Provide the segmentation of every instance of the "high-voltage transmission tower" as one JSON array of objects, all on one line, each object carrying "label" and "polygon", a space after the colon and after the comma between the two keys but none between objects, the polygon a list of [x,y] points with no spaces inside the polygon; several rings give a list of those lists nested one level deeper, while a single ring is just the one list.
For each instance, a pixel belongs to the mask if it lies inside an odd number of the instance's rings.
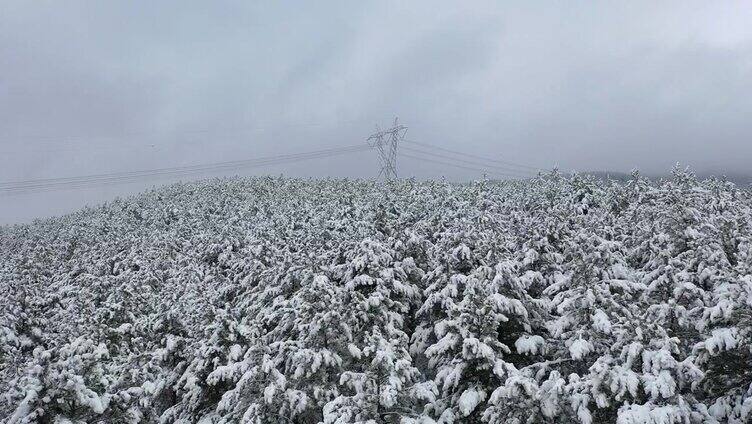
[{"label": "high-voltage transmission tower", "polygon": [[398,123],[398,118],[395,117],[394,122],[392,127],[384,130],[380,130],[377,125],[377,132],[369,136],[367,140],[368,144],[378,150],[381,167],[379,177],[383,176],[386,180],[397,179],[397,146],[403,140],[408,128]]}]

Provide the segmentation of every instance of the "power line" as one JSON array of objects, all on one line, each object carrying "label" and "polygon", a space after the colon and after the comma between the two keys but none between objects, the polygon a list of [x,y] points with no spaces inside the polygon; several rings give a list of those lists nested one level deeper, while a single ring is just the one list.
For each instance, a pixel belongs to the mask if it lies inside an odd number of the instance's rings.
[{"label": "power line", "polygon": [[86,188],[117,184],[130,183],[190,175],[200,173],[209,173],[222,171],[227,172],[227,171],[271,165],[288,164],[318,158],[326,158],[342,154],[357,152],[366,149],[353,149],[353,150],[294,157],[271,160],[251,162],[231,166],[211,167],[207,167],[177,172],[162,172],[146,174],[146,173],[128,176],[112,177],[114,176],[103,176],[100,178],[81,180],[70,182],[55,182],[30,186],[8,187],[0,189],[0,194],[8,194],[42,192],[60,190]]},{"label": "power line", "polygon": [[404,142],[434,149],[442,150],[443,151],[477,159],[489,162],[493,162],[506,165],[520,168],[524,168],[532,170],[541,171],[546,171],[546,169],[533,166],[526,165],[497,159],[491,159],[484,157],[467,153],[449,149],[425,143],[423,143],[411,140],[403,140]]},{"label": "power line", "polygon": [[[208,172],[224,171],[270,165],[299,162],[305,160],[330,157],[337,155],[359,152],[367,150],[369,146],[355,145],[294,154],[280,155],[247,160],[230,161],[208,164],[195,165],[126,172],[89,175],[83,176],[41,179],[0,183],[0,194],[9,194],[43,192],[65,189],[87,188],[105,185],[128,183]],[[516,178],[529,177],[525,175],[512,174],[478,166],[466,166],[455,163],[426,158],[425,155],[429,155],[448,158],[454,161],[458,159],[447,156],[408,148],[422,156],[404,154],[403,156],[424,161],[491,174]],[[463,161],[472,165],[480,165],[476,162]]]},{"label": "power line", "polygon": [[403,149],[417,153],[424,154],[436,157],[447,159],[454,161],[482,167],[485,169],[488,168],[497,170],[502,172],[513,173],[523,177],[529,177],[536,174],[531,171],[525,171],[504,167],[497,165],[490,165],[475,161],[472,161],[438,153],[417,149],[411,147],[403,146]]},{"label": "power line", "polygon": [[105,185],[136,182],[146,179],[163,178],[209,172],[248,168],[270,165],[299,162],[305,160],[324,158],[368,150],[369,146],[357,145],[294,154],[280,155],[247,160],[222,162],[217,163],[165,168],[128,172],[101,174],[73,177],[41,179],[24,181],[8,182],[0,184],[0,194],[9,194],[48,191],[59,189],[86,188],[101,185]]},{"label": "power line", "polygon": [[475,171],[487,174],[495,175],[519,179],[522,176],[503,173],[486,169],[462,165],[455,163],[437,160],[425,157],[415,156],[408,154],[402,154],[403,158],[404,157],[410,158],[418,160],[422,162],[430,162],[443,165],[451,166],[463,169]]},{"label": "power line", "polygon": [[50,178],[21,181],[13,181],[0,183],[0,188],[10,185],[31,184],[65,181],[75,181],[85,179],[96,178],[105,176],[110,177],[130,176],[145,173],[147,174],[164,172],[190,170],[207,167],[218,167],[238,165],[242,165],[250,162],[263,161],[274,159],[280,159],[293,158],[306,155],[317,154],[347,150],[365,150],[367,147],[360,145],[346,146],[299,153],[278,155],[253,159],[219,162],[213,163],[161,168],[146,170],[123,172],[87,175],[83,176]]},{"label": "power line", "polygon": [[485,174],[497,175],[502,176],[514,178],[520,178],[520,176],[501,173],[485,169],[474,167],[462,165],[455,163],[437,160],[429,158],[407,154],[403,154],[402,156],[413,159],[418,160],[422,162],[428,162],[443,165],[479,172]]},{"label": "power line", "polygon": [[65,152],[90,151],[130,150],[135,149],[158,149],[165,146],[154,143],[150,144],[136,144],[132,145],[124,144],[107,146],[103,145],[93,145],[77,147],[59,148],[54,148],[34,149],[23,151],[16,150],[12,151],[0,151],[0,154],[7,155],[36,154],[41,154]]},{"label": "power line", "polygon": [[[160,168],[135,171],[108,173],[77,176],[14,181],[0,183],[0,195],[6,195],[92,187],[106,185],[127,183],[189,175],[199,173],[208,173],[296,162],[364,151],[372,147],[378,147],[382,164],[381,174],[388,178],[397,177],[396,164],[396,155],[397,145],[402,141],[415,145],[443,151],[448,153],[438,153],[419,147],[402,146],[413,154],[402,154],[408,158],[480,172],[514,178],[530,178],[535,170],[544,170],[540,168],[493,159],[410,140],[403,140],[407,127],[398,124],[396,117],[393,127],[373,134],[368,139],[369,145],[353,145],[289,154],[277,155],[252,159]],[[457,157],[461,156],[474,159],[474,161]],[[515,169],[510,166],[528,169]],[[444,161],[437,158],[449,160]]]},{"label": "power line", "polygon": [[204,172],[233,170],[256,166],[295,162],[302,160],[331,157],[332,156],[366,150],[362,145],[343,149],[331,149],[300,154],[275,156],[250,160],[227,162],[203,165],[198,165],[121,173],[102,174],[77,177],[37,180],[24,181],[11,184],[6,183],[0,188],[0,192],[24,190],[30,190],[59,187],[66,187],[80,185],[87,185],[108,182],[124,182],[135,181],[156,176],[178,176]]}]

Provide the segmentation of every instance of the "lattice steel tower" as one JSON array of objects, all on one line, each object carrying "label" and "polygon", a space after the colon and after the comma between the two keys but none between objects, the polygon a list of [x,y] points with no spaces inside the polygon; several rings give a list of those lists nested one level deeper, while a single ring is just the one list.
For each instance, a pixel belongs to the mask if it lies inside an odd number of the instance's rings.
[{"label": "lattice steel tower", "polygon": [[399,142],[403,140],[408,128],[398,123],[398,118],[395,117],[393,125],[390,129],[380,130],[377,125],[377,132],[369,136],[367,139],[368,144],[377,149],[379,153],[379,157],[381,164],[381,169],[379,173],[379,177],[383,176],[387,180],[397,178],[397,147]]}]

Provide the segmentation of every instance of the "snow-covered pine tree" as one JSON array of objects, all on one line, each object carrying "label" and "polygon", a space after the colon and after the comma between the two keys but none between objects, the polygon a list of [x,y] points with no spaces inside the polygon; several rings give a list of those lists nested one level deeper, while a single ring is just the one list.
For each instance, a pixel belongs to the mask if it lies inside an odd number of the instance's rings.
[{"label": "snow-covered pine tree", "polygon": [[634,330],[636,309],[632,303],[644,289],[627,270],[623,250],[619,242],[613,239],[613,234],[605,233],[606,237],[580,234],[571,242],[566,256],[567,270],[560,280],[548,287],[545,292],[551,296],[556,318],[548,324],[553,340],[560,340],[554,357],[563,358],[568,356],[569,361],[563,361],[556,367],[561,375],[570,375],[566,389],[571,404],[561,410],[570,410],[573,417],[584,423],[614,420],[619,405],[625,395],[637,396],[622,389],[628,386],[632,376],[630,370],[622,366],[617,359],[619,353],[629,342]]},{"label": "snow-covered pine tree", "polygon": [[638,336],[629,348],[628,356],[634,364],[640,357],[642,366],[634,365],[645,397],[642,401],[619,408],[619,421],[629,423],[641,419],[657,419],[662,416],[675,421],[701,422],[707,418],[702,405],[698,405],[694,392],[705,373],[694,365],[691,349],[699,335],[693,323],[702,311],[708,299],[707,287],[693,268],[698,240],[702,239],[703,218],[697,206],[698,194],[697,182],[693,175],[676,167],[671,182],[666,182],[646,200],[654,203],[654,208],[646,208],[650,214],[648,233],[637,237],[643,241],[632,253],[635,264],[642,263],[642,281],[646,287],[641,300],[644,310],[637,318],[641,324]]},{"label": "snow-covered pine tree", "polygon": [[9,424],[28,424],[40,422],[88,422],[98,420],[114,420],[118,418],[115,411],[108,408],[112,396],[107,391],[111,382],[106,359],[109,353],[103,343],[98,344],[84,337],[80,337],[58,348],[46,349],[39,347],[34,349],[32,358],[25,374],[13,381],[8,397],[18,404],[8,420]]},{"label": "snow-covered pine tree", "polygon": [[695,326],[703,335],[703,340],[698,342],[693,349],[696,364],[706,372],[702,382],[703,394],[711,416],[719,422],[738,424],[752,421],[752,331],[752,239],[749,234],[752,223],[752,209],[737,199],[740,195],[734,187],[722,181],[712,180],[709,188],[713,194],[712,201],[706,205],[710,212],[711,225],[718,230],[717,241],[723,245],[723,255],[716,250],[716,254],[728,262],[719,265],[717,261],[708,261],[711,269],[703,273],[705,278],[710,278],[712,283],[712,299]]},{"label": "snow-covered pine tree", "polygon": [[415,415],[420,405],[434,396],[432,385],[423,383],[420,372],[414,365],[408,349],[410,336],[404,330],[404,314],[410,310],[410,305],[419,295],[415,280],[421,276],[406,272],[405,268],[415,268],[410,258],[403,262],[395,261],[395,253],[381,243],[373,240],[365,240],[346,253],[346,263],[332,269],[332,279],[340,283],[344,291],[343,303],[347,305],[350,312],[348,322],[354,339],[348,345],[349,356],[343,365],[344,370],[340,378],[340,396],[325,405],[323,409],[325,424],[352,422],[399,422],[401,417]]},{"label": "snow-covered pine tree", "polygon": [[424,324],[420,327],[429,333],[413,339],[413,351],[428,343],[425,350],[429,368],[440,391],[439,399],[429,405],[426,412],[442,423],[463,422],[480,422],[483,418],[489,396],[515,367],[504,358],[512,353],[512,347],[499,340],[508,340],[510,344],[522,338],[537,343],[537,338],[526,337],[531,330],[528,308],[532,303],[524,292],[525,283],[516,278],[510,264],[501,263],[494,268],[484,264],[479,258],[490,257],[481,244],[475,243],[485,255],[478,258],[470,247],[462,243],[453,249],[444,268],[438,267],[426,276],[430,284],[426,291],[426,299],[418,314]]}]

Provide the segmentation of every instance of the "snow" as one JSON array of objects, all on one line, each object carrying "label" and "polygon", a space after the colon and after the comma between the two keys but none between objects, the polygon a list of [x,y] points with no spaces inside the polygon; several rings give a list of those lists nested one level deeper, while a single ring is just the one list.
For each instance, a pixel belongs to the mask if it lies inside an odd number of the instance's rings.
[{"label": "snow", "polygon": [[577,339],[571,343],[569,347],[569,351],[570,355],[573,359],[578,360],[582,359],[592,351],[593,347],[589,341],[581,339]]},{"label": "snow", "polygon": [[604,311],[598,308],[592,316],[593,328],[604,333],[610,333],[611,331],[612,325],[608,317]]},{"label": "snow", "polygon": [[460,396],[458,402],[458,406],[459,410],[463,416],[467,416],[474,411],[477,406],[486,399],[486,395],[484,391],[480,391],[476,389],[466,389]]},{"label": "snow", "polygon": [[680,409],[671,405],[664,406],[656,405],[649,403],[641,405],[627,405],[619,410],[617,424],[678,424],[687,422]]},{"label": "snow", "polygon": [[733,328],[721,328],[719,329],[713,329],[711,333],[711,337],[705,340],[705,346],[711,353],[716,354],[723,351],[736,349],[737,345],[737,330]]},{"label": "snow", "polygon": [[15,410],[8,420],[8,424],[13,424],[25,422],[26,417],[30,414],[32,407],[32,403],[37,399],[38,395],[37,391],[34,389],[30,389],[26,392],[25,396],[19,403]]},{"label": "snow", "polygon": [[348,350],[351,356],[356,359],[360,359],[362,355],[362,351],[355,345],[349,342],[348,346]]},{"label": "snow", "polygon": [[369,181],[242,178],[175,184],[57,218],[0,229],[0,421],[18,423],[55,419],[61,422],[238,422],[363,423],[562,422],[597,423],[601,416],[615,416],[617,423],[752,423],[752,382],[746,373],[752,336],[752,193],[719,180],[699,181],[681,169],[671,178],[658,183],[636,178],[624,184],[613,184],[578,175],[547,174],[526,182],[480,181],[469,184],[402,180],[381,184]]},{"label": "snow", "polygon": [[647,374],[644,378],[644,387],[645,393],[649,395],[653,400],[661,398],[669,398],[675,394],[677,386],[676,382],[668,370],[662,370],[656,375]]},{"label": "snow", "polygon": [[522,354],[530,354],[535,355],[542,351],[545,341],[540,335],[526,336],[519,337],[515,342],[515,347],[518,352]]}]

